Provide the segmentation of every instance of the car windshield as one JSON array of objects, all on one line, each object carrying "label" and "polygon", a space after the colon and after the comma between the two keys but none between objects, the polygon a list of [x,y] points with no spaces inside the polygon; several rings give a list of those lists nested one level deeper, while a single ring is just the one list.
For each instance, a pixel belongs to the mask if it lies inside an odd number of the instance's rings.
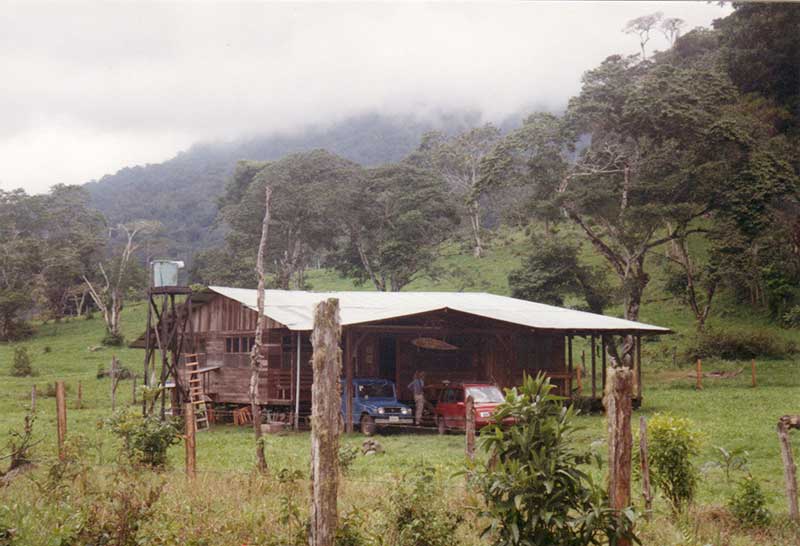
[{"label": "car windshield", "polygon": [[467,392],[468,396],[472,396],[475,403],[498,403],[503,402],[504,398],[499,388],[492,386],[479,386],[477,387],[468,387]]},{"label": "car windshield", "polygon": [[367,399],[372,398],[393,398],[395,397],[393,385],[386,383],[362,383],[357,386],[359,398]]}]

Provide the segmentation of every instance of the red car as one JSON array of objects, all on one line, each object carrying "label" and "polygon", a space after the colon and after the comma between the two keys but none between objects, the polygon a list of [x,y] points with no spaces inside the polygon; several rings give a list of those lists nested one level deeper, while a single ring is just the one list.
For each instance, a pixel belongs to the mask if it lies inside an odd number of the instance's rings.
[{"label": "red car", "polygon": [[445,433],[448,429],[455,428],[461,429],[465,428],[465,401],[467,396],[472,396],[474,403],[475,425],[476,429],[480,429],[491,422],[494,411],[498,405],[504,401],[504,397],[501,391],[496,385],[487,383],[453,383],[442,386],[440,390],[438,400],[435,407],[435,420],[440,434]]}]

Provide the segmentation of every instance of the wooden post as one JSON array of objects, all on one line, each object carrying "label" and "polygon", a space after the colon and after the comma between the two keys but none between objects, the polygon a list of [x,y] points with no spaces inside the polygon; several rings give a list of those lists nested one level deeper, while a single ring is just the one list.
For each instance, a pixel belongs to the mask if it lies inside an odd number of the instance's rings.
[{"label": "wooden post", "polygon": [[193,479],[196,477],[196,423],[195,419],[194,406],[193,402],[189,401],[184,404],[185,436],[185,459],[186,473],[188,478]]},{"label": "wooden post", "polygon": [[607,377],[607,359],[606,340],[606,336],[602,334],[601,339],[601,361],[602,389],[604,393],[606,389]]},{"label": "wooden post", "polygon": [[344,391],[346,396],[345,405],[345,429],[348,434],[354,432],[353,417],[353,409],[352,405],[354,392],[353,391],[353,385],[352,348],[352,339],[349,329],[345,341],[345,375],[346,385]]},{"label": "wooden post", "polygon": [[777,425],[777,431],[779,439],[784,470],[785,486],[789,508],[789,517],[794,521],[798,521],[800,517],[798,510],[798,500],[796,474],[796,469],[789,440],[789,430],[793,428],[796,429],[800,428],[800,416],[793,416],[785,415],[780,418]]},{"label": "wooden post", "polygon": [[573,393],[573,342],[572,344],[573,339],[570,334],[567,338],[568,366],[568,373],[569,375],[567,383],[567,395],[571,400]]},{"label": "wooden post", "polygon": [[112,357],[110,373],[111,385],[111,409],[113,413],[115,410],[115,406],[117,383],[117,359],[115,355]]},{"label": "wooden post", "polygon": [[756,378],[756,366],[755,361],[753,358],[751,361],[751,384],[752,388],[756,388],[757,383]]},{"label": "wooden post", "polygon": [[582,398],[582,390],[583,388],[582,383],[583,365],[581,364],[577,366],[576,371],[577,390],[577,394],[578,398]]},{"label": "wooden post", "polygon": [[596,360],[595,339],[595,335],[591,335],[591,359],[592,381],[592,399],[597,399],[596,386]]},{"label": "wooden post", "polygon": [[465,413],[466,417],[465,428],[465,444],[466,456],[470,461],[474,461],[475,441],[475,424],[474,401],[473,396],[467,396],[465,403]]},{"label": "wooden post", "polygon": [[[631,495],[631,463],[632,443],[631,422],[632,402],[633,372],[630,368],[620,367],[609,367],[607,373],[607,381],[604,400],[608,423],[609,445],[609,456],[608,460],[609,474],[609,503],[611,508],[618,511],[625,509],[630,505]],[[626,539],[616,542],[620,546],[630,546],[630,542]]]},{"label": "wooden post", "polygon": [[37,388],[35,384],[32,386],[31,395],[31,403],[30,410],[32,414],[36,412],[36,406]]},{"label": "wooden post", "polygon": [[65,386],[63,381],[56,381],[56,400],[57,422],[57,434],[59,459],[63,461],[66,457],[65,444],[67,429],[67,412],[66,405]]},{"label": "wooden post", "polygon": [[341,398],[339,381],[341,376],[342,360],[340,345],[341,331],[338,299],[331,298],[317,304],[315,309],[314,328],[311,338],[313,349],[312,364],[313,368],[311,435],[311,479],[312,497],[310,533],[310,546],[333,546],[337,525],[337,502],[339,467],[338,459]]},{"label": "wooden post", "polygon": [[78,381],[77,392],[76,410],[77,409],[81,409],[82,407],[82,385],[81,381]]},{"label": "wooden post", "polygon": [[702,360],[698,357],[696,365],[696,390],[703,390],[702,381]]},{"label": "wooden post", "polygon": [[642,372],[641,345],[641,336],[636,336],[635,340],[636,344],[636,396],[640,401],[643,397]]},{"label": "wooden post", "polygon": [[653,498],[651,490],[649,469],[646,420],[645,416],[640,416],[640,439],[639,443],[640,461],[642,481],[642,493],[645,504],[645,518],[649,521],[651,516],[652,508],[652,500]]},{"label": "wooden post", "polygon": [[299,431],[299,426],[300,418],[299,414],[300,408],[300,393],[301,365],[301,344],[302,340],[301,336],[301,332],[297,332],[296,337],[297,346],[296,353],[296,372],[295,395],[295,404],[294,427],[294,431]]}]

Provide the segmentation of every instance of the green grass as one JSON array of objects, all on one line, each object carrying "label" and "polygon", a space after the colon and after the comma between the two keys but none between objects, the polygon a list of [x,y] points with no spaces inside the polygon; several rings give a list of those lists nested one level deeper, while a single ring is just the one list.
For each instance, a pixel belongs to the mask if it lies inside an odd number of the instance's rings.
[{"label": "green grass", "polygon": [[[800,361],[796,355],[780,360],[758,360],[758,387],[750,388],[749,363],[707,359],[704,370],[745,370],[733,379],[704,380],[704,390],[695,392],[691,363],[679,360],[676,367],[672,365],[673,347],[680,355],[691,341],[694,325],[689,312],[674,302],[660,301],[659,275],[656,270],[640,320],[672,328],[678,334],[643,343],[644,405],[634,418],[664,411],[690,418],[704,437],[703,451],[696,461],[699,466],[714,458],[714,445],[748,450],[752,474],[763,484],[771,511],[785,519],[786,509],[780,454],[775,429],[779,416],[797,412],[797,395],[800,384]],[[0,344],[0,435],[20,428],[30,402],[30,389],[35,383],[42,393],[45,384],[64,379],[68,384],[69,437],[83,437],[82,457],[101,470],[110,468],[118,445],[101,423],[110,415],[110,381],[95,378],[98,365],[108,366],[113,354],[134,372],[141,373],[143,351],[124,348],[97,348],[104,333],[100,317],[37,325],[34,338],[15,344]],[[453,475],[463,464],[463,438],[459,436],[392,434],[379,437],[386,450],[386,455],[356,458],[349,479],[355,482],[383,483],[427,463],[439,467],[445,477]],[[478,289],[507,294],[506,274],[519,263],[519,255],[528,243],[520,234],[508,233],[497,237],[487,257],[479,260],[455,251],[442,258],[443,269],[468,273],[417,282],[410,288],[430,290]],[[248,474],[253,468],[253,445],[251,429],[222,425],[198,435],[198,463],[200,470],[223,478],[213,487],[225,487],[226,475]],[[309,441],[307,432],[268,436],[266,448],[270,468],[308,471]],[[738,307],[723,298],[709,325],[715,328],[768,329],[785,340],[800,343],[800,333],[777,328],[762,314]],[[39,395],[35,437],[42,439],[35,449],[38,461],[52,460],[56,452],[54,399]],[[713,506],[724,505],[733,488],[718,469],[703,474],[699,490],[699,522]],[[682,544],[677,527],[672,524],[664,501],[657,499],[658,523],[644,528],[650,544]],[[599,453],[604,453],[605,424],[602,415],[578,417],[580,447],[599,446]],[[38,377],[16,378],[9,375],[13,350],[18,344],[28,347]],[[123,314],[123,333],[129,340],[138,336],[144,328],[146,307],[142,302],[127,305]],[[752,534],[729,529],[724,522],[709,524],[703,536],[712,538],[722,532],[733,533],[730,544],[770,543],[771,539],[755,540]],[[315,271],[309,277],[314,289],[353,289],[352,283],[326,271]],[[0,490],[0,508],[20,505],[17,495],[31,487],[21,484]],[[184,462],[181,445],[170,449],[170,459],[176,479]],[[117,396],[119,406],[131,405],[131,381],[122,381]],[[75,409],[78,381],[83,391],[83,409]],[[360,435],[345,436],[345,445],[359,445],[363,439]],[[634,499],[640,504],[638,484],[634,482]],[[463,478],[450,478],[449,483],[460,486]],[[576,359],[584,345],[577,341],[575,349]],[[6,453],[0,440],[0,456]]]}]

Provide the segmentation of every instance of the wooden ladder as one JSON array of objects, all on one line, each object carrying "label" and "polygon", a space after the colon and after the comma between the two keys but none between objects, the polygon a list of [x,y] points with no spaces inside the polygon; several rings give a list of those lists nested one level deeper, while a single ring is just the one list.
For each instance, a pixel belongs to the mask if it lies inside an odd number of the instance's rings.
[{"label": "wooden ladder", "polygon": [[194,410],[196,425],[196,430],[209,429],[208,414],[206,403],[205,394],[203,388],[203,380],[199,370],[200,366],[197,354],[185,354],[186,361],[185,365],[186,367],[190,401],[194,406]]}]

